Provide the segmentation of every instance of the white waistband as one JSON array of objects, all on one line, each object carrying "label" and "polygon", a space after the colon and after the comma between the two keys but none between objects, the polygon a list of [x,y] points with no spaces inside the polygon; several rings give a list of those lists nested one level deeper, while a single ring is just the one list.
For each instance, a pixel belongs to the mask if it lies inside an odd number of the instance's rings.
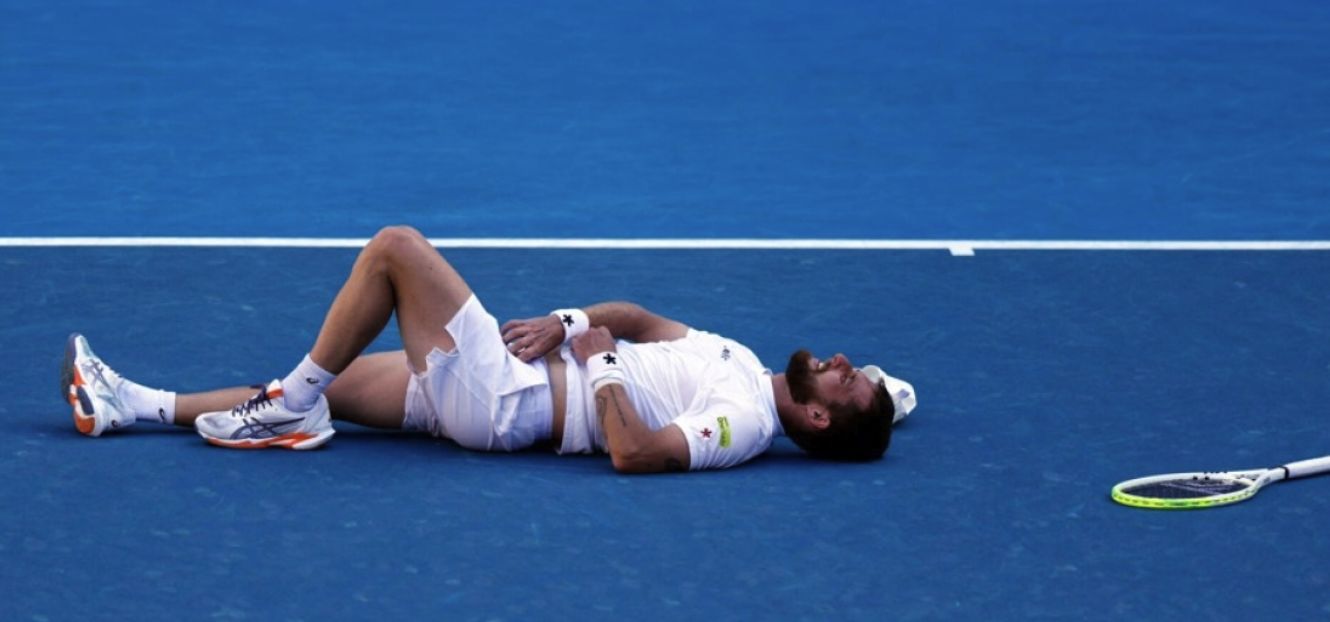
[{"label": "white waistband", "polygon": [[592,414],[588,413],[587,405],[589,401],[586,384],[583,380],[583,374],[573,354],[570,346],[563,346],[559,352],[565,363],[566,395],[563,437],[557,453],[561,454],[578,453],[595,453],[596,447],[593,439],[594,431],[590,428]]}]

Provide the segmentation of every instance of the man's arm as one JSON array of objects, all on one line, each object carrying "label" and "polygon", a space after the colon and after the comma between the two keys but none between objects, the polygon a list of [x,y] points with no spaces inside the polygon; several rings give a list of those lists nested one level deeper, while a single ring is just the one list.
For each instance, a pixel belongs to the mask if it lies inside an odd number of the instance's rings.
[{"label": "man's arm", "polygon": [[676,426],[670,425],[658,430],[652,430],[640,419],[622,384],[610,383],[597,390],[595,396],[597,417],[604,432],[614,468],[619,472],[634,474],[688,471],[690,458],[688,446],[681,430]]},{"label": "man's arm", "polygon": [[603,302],[584,309],[588,316],[591,327],[602,326],[607,328],[614,337],[641,343],[679,339],[686,336],[689,327],[681,323],[655,314],[637,304],[629,302]]},{"label": "man's arm", "polygon": [[[674,340],[685,337],[689,328],[682,323],[651,313],[639,305],[627,302],[604,302],[585,308],[590,326],[607,328],[613,337],[625,339],[639,343]],[[547,315],[523,320],[511,320],[504,324],[501,330],[503,340],[511,352],[524,361],[530,362],[559,347],[563,342],[565,335],[565,325],[558,316]]]},{"label": "man's arm", "polygon": [[[651,430],[639,415],[629,398],[619,375],[619,381],[596,382],[595,399],[596,415],[605,434],[608,448],[615,469],[622,473],[651,473],[685,471],[689,468],[690,456],[688,445],[682,431],[672,424],[659,430]],[[575,338],[572,343],[574,355],[580,363],[586,364],[589,357],[603,357],[605,363],[616,364],[616,348],[614,338],[606,327],[596,327]]]}]

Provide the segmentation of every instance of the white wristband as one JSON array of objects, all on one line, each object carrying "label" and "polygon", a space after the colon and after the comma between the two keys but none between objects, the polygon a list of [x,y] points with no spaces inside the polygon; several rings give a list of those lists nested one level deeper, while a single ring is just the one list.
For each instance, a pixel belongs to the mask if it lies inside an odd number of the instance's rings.
[{"label": "white wristband", "polygon": [[590,328],[589,319],[587,315],[583,310],[575,308],[569,309],[556,309],[550,313],[558,318],[564,327],[565,335],[563,342],[565,344],[569,343],[574,338],[584,333]]},{"label": "white wristband", "polygon": [[626,384],[626,374],[617,353],[607,351],[595,354],[588,358],[586,365],[588,376],[594,392],[609,384]]}]

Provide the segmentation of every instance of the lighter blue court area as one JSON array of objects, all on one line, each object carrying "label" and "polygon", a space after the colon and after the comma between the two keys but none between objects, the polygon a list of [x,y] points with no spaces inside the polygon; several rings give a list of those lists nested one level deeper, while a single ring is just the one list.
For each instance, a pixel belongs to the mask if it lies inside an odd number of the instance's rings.
[{"label": "lighter blue court area", "polygon": [[778,2],[464,3],[209,3],[182,8],[171,2],[60,2],[8,0],[0,4],[0,191],[5,235],[369,235],[387,220],[414,223],[442,236],[1034,238],[1145,239],[1330,239],[1330,106],[1330,4],[1303,1],[1061,2]]},{"label": "lighter blue court area", "polygon": [[[315,452],[234,452],[208,446],[192,432],[143,424],[94,440],[75,432],[57,380],[66,335],[79,330],[114,368],[137,381],[187,392],[283,376],[307,352],[355,254],[354,248],[0,247],[0,373],[8,399],[0,403],[0,620],[669,619],[768,620],[1330,620],[1330,476],[1279,484],[1232,508],[1180,514],[1127,509],[1108,499],[1114,482],[1160,472],[1262,467],[1330,453],[1330,252],[986,251],[958,258],[943,250],[443,249],[500,320],[608,299],[630,299],[683,322],[740,340],[776,369],[799,346],[878,364],[915,384],[921,402],[880,463],[845,465],[809,461],[783,438],[766,456],[731,471],[650,477],[616,476],[605,457],[474,454],[445,441],[340,425],[333,443]],[[386,224],[411,223],[433,238],[564,238],[1292,241],[1330,238],[1330,4],[1284,2],[760,3],[373,4],[349,2],[198,5],[0,1],[0,238],[87,236],[367,237]],[[401,347],[391,327],[372,349]]]}]

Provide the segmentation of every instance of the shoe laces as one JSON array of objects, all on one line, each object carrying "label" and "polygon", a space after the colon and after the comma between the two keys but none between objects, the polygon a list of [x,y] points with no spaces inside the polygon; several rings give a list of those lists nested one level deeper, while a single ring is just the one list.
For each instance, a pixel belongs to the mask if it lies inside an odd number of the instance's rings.
[{"label": "shoe laces", "polygon": [[231,411],[231,416],[241,418],[243,418],[254,412],[262,409],[272,403],[265,386],[263,385],[251,385],[251,388],[256,388],[260,390],[256,395],[245,402],[234,407]]},{"label": "shoe laces", "polygon": [[105,365],[100,359],[94,357],[90,357],[88,363],[96,376],[108,385],[112,385],[121,378],[119,374]]}]

